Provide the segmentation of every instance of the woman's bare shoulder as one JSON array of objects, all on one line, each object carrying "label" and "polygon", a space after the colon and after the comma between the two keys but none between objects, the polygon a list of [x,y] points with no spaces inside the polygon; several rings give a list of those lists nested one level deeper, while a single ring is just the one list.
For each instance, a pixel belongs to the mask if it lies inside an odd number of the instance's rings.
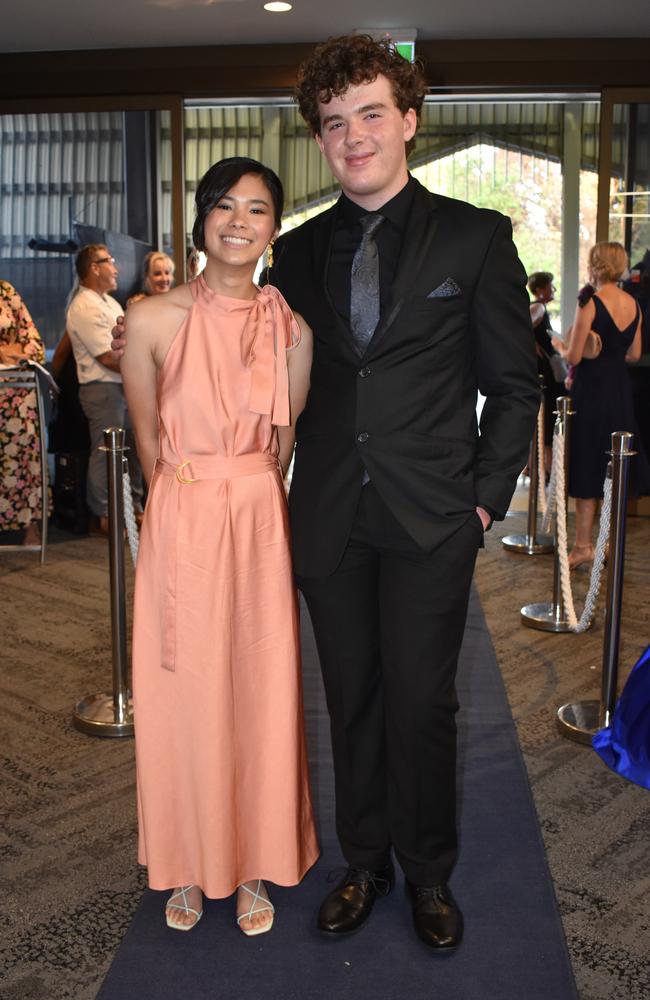
[{"label": "woman's bare shoulder", "polygon": [[599,291],[599,296],[619,326],[624,322],[630,322],[633,318],[636,312],[637,306],[637,302],[635,298],[627,292],[615,285],[611,284],[606,286]]},{"label": "woman's bare shoulder", "polygon": [[603,285],[597,292],[599,299],[622,302],[635,302],[634,298],[616,284],[612,282]]},{"label": "woman's bare shoulder", "polygon": [[536,327],[542,319],[544,314],[544,307],[541,302],[535,301],[536,302],[531,302],[529,308],[532,322]]},{"label": "woman's bare shoulder", "polygon": [[190,309],[194,300],[188,284],[183,284],[170,289],[167,293],[150,295],[133,304],[132,309],[133,313],[145,315],[145,310],[148,315],[164,313],[171,309]]},{"label": "woman's bare shoulder", "polygon": [[637,305],[637,299],[632,295],[623,289],[617,289],[623,297],[624,295],[624,300],[627,306],[635,310]]},{"label": "woman's bare shoulder", "polygon": [[192,295],[187,285],[180,285],[163,294],[150,295],[135,303],[130,306],[127,313],[127,326],[128,330],[153,329],[166,330],[170,327],[177,328],[191,308],[193,301]]},{"label": "woman's bare shoulder", "polygon": [[155,296],[156,298],[169,300],[170,304],[172,303],[187,310],[191,309],[194,300],[189,283],[184,283],[174,287],[162,295]]}]

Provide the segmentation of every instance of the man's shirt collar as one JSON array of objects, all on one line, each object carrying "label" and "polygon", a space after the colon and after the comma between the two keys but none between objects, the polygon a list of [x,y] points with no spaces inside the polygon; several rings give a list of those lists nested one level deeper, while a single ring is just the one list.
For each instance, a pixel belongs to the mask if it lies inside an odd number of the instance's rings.
[{"label": "man's shirt collar", "polygon": [[[376,211],[382,215],[401,232],[405,229],[416,186],[413,177],[409,174],[408,181],[398,193]],[[345,224],[351,227],[356,226],[364,215],[368,214],[368,210],[353,202],[349,197],[342,193],[339,202],[339,213]]]}]

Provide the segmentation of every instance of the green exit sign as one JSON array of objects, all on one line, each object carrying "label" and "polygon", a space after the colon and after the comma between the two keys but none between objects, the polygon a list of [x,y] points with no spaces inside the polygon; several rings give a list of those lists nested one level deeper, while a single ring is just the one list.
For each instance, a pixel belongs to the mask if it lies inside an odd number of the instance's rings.
[{"label": "green exit sign", "polygon": [[399,54],[409,62],[413,62],[415,57],[415,42],[395,42],[394,47]]}]

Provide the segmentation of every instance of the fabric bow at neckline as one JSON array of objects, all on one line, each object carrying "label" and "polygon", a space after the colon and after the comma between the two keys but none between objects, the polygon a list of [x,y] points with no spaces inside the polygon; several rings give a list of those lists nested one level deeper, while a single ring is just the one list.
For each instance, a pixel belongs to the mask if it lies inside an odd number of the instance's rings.
[{"label": "fabric bow at neckline", "polygon": [[289,380],[285,347],[297,343],[300,337],[299,327],[291,310],[278,289],[271,285],[266,285],[259,290],[247,321],[243,339],[246,352],[244,363],[251,371],[251,385],[248,410],[255,413],[269,415],[274,426],[290,426]]}]

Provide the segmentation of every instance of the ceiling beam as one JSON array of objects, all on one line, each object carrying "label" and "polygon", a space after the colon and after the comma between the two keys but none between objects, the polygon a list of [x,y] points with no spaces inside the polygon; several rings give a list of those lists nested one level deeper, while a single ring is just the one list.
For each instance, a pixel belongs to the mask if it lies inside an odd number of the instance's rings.
[{"label": "ceiling beam", "polygon": [[[33,99],[180,93],[187,98],[277,96],[290,94],[299,64],[314,49],[312,44],[286,44],[89,50],[65,52],[4,53],[0,65],[0,112],[24,110]],[[647,83],[649,39],[589,39],[429,41],[418,43],[417,56],[422,59],[430,86],[434,91],[493,90],[538,90],[597,91],[604,87],[638,86]]]}]

